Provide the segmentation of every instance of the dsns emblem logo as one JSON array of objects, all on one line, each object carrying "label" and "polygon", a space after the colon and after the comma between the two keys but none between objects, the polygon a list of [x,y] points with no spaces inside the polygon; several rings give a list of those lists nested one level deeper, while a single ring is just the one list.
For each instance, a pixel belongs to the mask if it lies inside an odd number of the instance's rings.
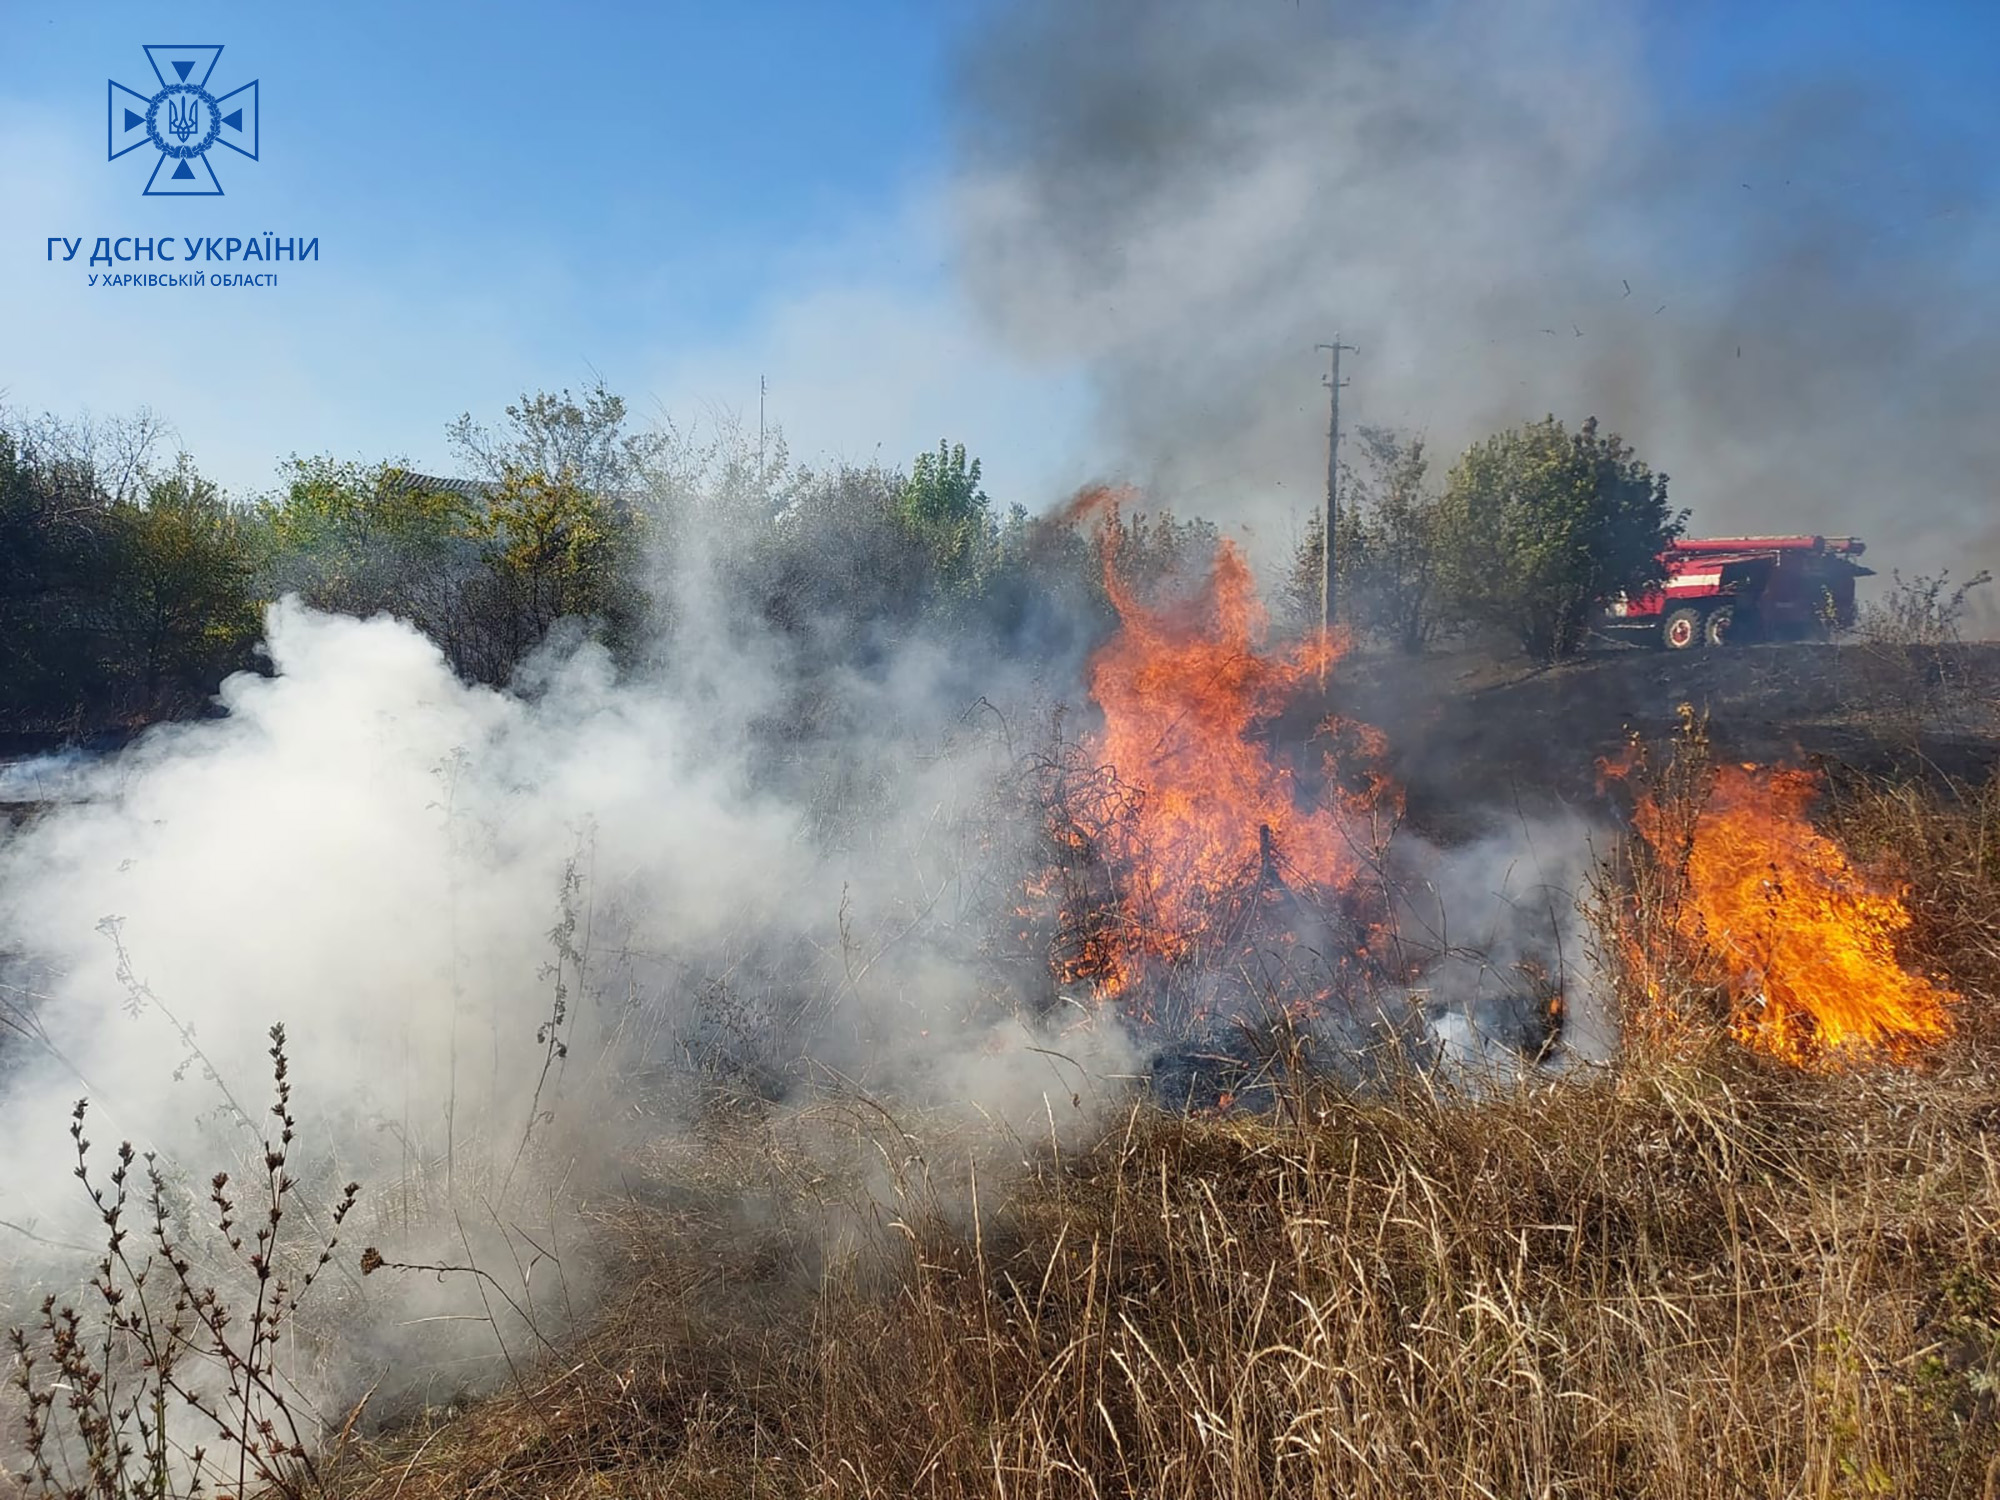
[{"label": "dsns emblem logo", "polygon": [[258,84],[254,80],[217,97],[208,85],[224,47],[217,45],[153,45],[143,47],[161,87],[149,96],[109,80],[107,113],[108,153],[110,161],[148,145],[160,154],[143,192],[153,196],[220,196],[224,192],[207,155],[218,144],[253,160],[258,159]]}]

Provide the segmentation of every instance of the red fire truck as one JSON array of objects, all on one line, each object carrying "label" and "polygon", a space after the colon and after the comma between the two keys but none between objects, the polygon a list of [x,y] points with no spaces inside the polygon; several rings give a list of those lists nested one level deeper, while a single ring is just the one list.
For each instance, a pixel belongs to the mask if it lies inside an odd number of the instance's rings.
[{"label": "red fire truck", "polygon": [[1762,536],[1682,539],[1660,556],[1665,573],[1660,587],[1635,596],[1615,595],[1598,614],[1598,630],[1644,638],[1670,650],[1723,645],[1743,639],[1800,637],[1817,631],[1852,626],[1855,609],[1855,580],[1874,571],[1854,561],[1866,548],[1856,537]]}]

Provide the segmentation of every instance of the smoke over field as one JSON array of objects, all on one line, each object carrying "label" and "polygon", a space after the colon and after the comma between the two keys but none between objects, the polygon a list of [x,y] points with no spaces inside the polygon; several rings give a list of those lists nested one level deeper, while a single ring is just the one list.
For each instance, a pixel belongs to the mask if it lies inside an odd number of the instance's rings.
[{"label": "smoke over field", "polygon": [[[549,652],[527,698],[459,682],[430,644],[401,623],[322,616],[286,601],[270,614],[271,677],[239,676],[224,686],[222,719],[157,731],[89,776],[0,850],[6,926],[60,975],[38,1018],[68,1066],[7,1100],[9,1160],[26,1164],[79,1088],[105,1100],[115,1127],[176,1148],[216,1104],[187,1057],[255,1099],[265,1017],[288,1022],[302,1090],[349,1123],[337,1154],[376,1167],[444,1159],[452,1124],[481,1151],[513,1145],[482,1138],[509,1122],[518,1133],[543,1055],[538,1026],[566,1047],[565,1088],[588,1081],[620,1039],[653,1058],[704,1044],[692,1006],[669,998],[711,983],[733,991],[745,1022],[787,1027],[806,1052],[878,1087],[981,1056],[985,1068],[951,1072],[947,1093],[965,1106],[1008,1112],[1005,1037],[974,1026],[987,996],[961,923],[935,909],[950,887],[981,878],[961,840],[994,771],[986,747],[932,747],[930,764],[899,763],[891,739],[814,745],[819,772],[895,778],[895,799],[869,807],[865,842],[813,838],[809,780],[791,779],[766,742],[761,765],[750,758],[761,684],[740,669],[729,682],[620,683],[597,648]],[[35,1218],[58,1210],[67,1170],[53,1162],[46,1180],[10,1173],[12,1212]],[[904,712],[922,711],[921,688],[910,688]]]},{"label": "smoke over field", "polygon": [[1695,90],[1699,26],[1678,7],[1371,3],[1221,6],[1190,0],[1038,1],[1006,9],[967,61],[957,222],[967,281],[997,334],[1031,356],[1086,362],[1101,382],[1103,429],[1129,471],[1172,502],[1241,512],[1277,543],[1322,481],[1314,344],[1339,333],[1363,352],[1349,360],[1348,420],[1422,428],[1446,454],[1487,429],[1551,412],[1596,415],[1640,445],[1709,533],[1787,530],[1870,533],[1893,517],[1904,571],[2000,561],[1990,481],[1998,458],[1981,412],[2000,375],[1993,287],[1978,258],[1991,244],[1991,121],[1940,116],[1900,83],[1893,54],[1792,54]]}]

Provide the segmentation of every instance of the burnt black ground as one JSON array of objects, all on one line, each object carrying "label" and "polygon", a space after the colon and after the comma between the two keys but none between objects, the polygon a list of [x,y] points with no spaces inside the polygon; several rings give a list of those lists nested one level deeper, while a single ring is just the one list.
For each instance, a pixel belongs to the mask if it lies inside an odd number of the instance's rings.
[{"label": "burnt black ground", "polygon": [[1611,648],[1553,668],[1468,651],[1437,651],[1418,658],[1358,653],[1340,664],[1328,699],[1300,704],[1278,729],[1282,740],[1304,738],[1328,709],[1376,725],[1387,738],[1388,772],[1404,787],[1409,825],[1437,839],[1465,838],[1504,816],[1599,804],[1597,758],[1619,752],[1632,731],[1656,741],[1674,732],[1683,702],[1708,715],[1715,751],[1727,759],[1978,781],[2000,768],[2000,642],[1932,649],[1847,642],[1755,646],[1683,653]]}]

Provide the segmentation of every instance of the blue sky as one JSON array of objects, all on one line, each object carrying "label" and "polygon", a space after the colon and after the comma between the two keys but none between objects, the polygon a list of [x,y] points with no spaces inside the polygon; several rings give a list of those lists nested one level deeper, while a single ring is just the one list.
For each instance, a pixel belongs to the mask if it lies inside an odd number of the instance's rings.
[{"label": "blue sky", "polygon": [[[147,403],[170,420],[204,465],[237,490],[267,483],[277,460],[295,448],[449,464],[441,428],[463,408],[486,417],[524,389],[580,384],[599,372],[643,413],[662,405],[684,421],[730,407],[754,422],[759,374],[799,457],[898,458],[951,432],[1051,458],[1079,420],[1073,381],[1005,367],[984,352],[951,283],[936,191],[946,168],[948,54],[971,0],[625,5],[343,3],[337,6],[144,5],[0,0],[8,62],[0,74],[0,201],[13,206],[0,245],[0,389],[16,408],[119,411]],[[258,163],[214,152],[225,197],[166,201],[140,196],[155,152],[104,161],[105,78],[150,92],[143,42],[220,41],[217,89],[259,80],[264,144]],[[318,236],[320,263],[283,270],[279,287],[251,292],[93,290],[85,262],[46,264],[45,236],[252,234]]]},{"label": "blue sky", "polygon": [[[947,433],[984,453],[997,498],[1037,504],[1094,471],[1088,372],[1014,362],[970,309],[954,277],[948,216],[955,51],[989,0],[754,0],[702,4],[346,3],[322,6],[0,0],[0,401],[26,409],[158,410],[210,471],[239,493],[261,487],[295,449],[449,466],[442,427],[462,409],[489,419],[523,389],[579,385],[600,373],[642,413],[664,408],[685,422],[731,408],[754,421],[760,374],[798,457],[901,460]],[[1807,61],[1858,61],[1954,126],[1990,121],[2000,6],[1946,3],[1660,0],[1649,67],[1665,112],[1710,110]],[[103,160],[105,78],[147,86],[143,42],[222,42],[217,86],[260,81],[264,154],[257,163],[215,154],[226,197],[177,201],[140,197],[153,153]],[[85,263],[47,264],[46,236],[249,234],[317,236],[323,257],[259,292],[94,290]]]}]

